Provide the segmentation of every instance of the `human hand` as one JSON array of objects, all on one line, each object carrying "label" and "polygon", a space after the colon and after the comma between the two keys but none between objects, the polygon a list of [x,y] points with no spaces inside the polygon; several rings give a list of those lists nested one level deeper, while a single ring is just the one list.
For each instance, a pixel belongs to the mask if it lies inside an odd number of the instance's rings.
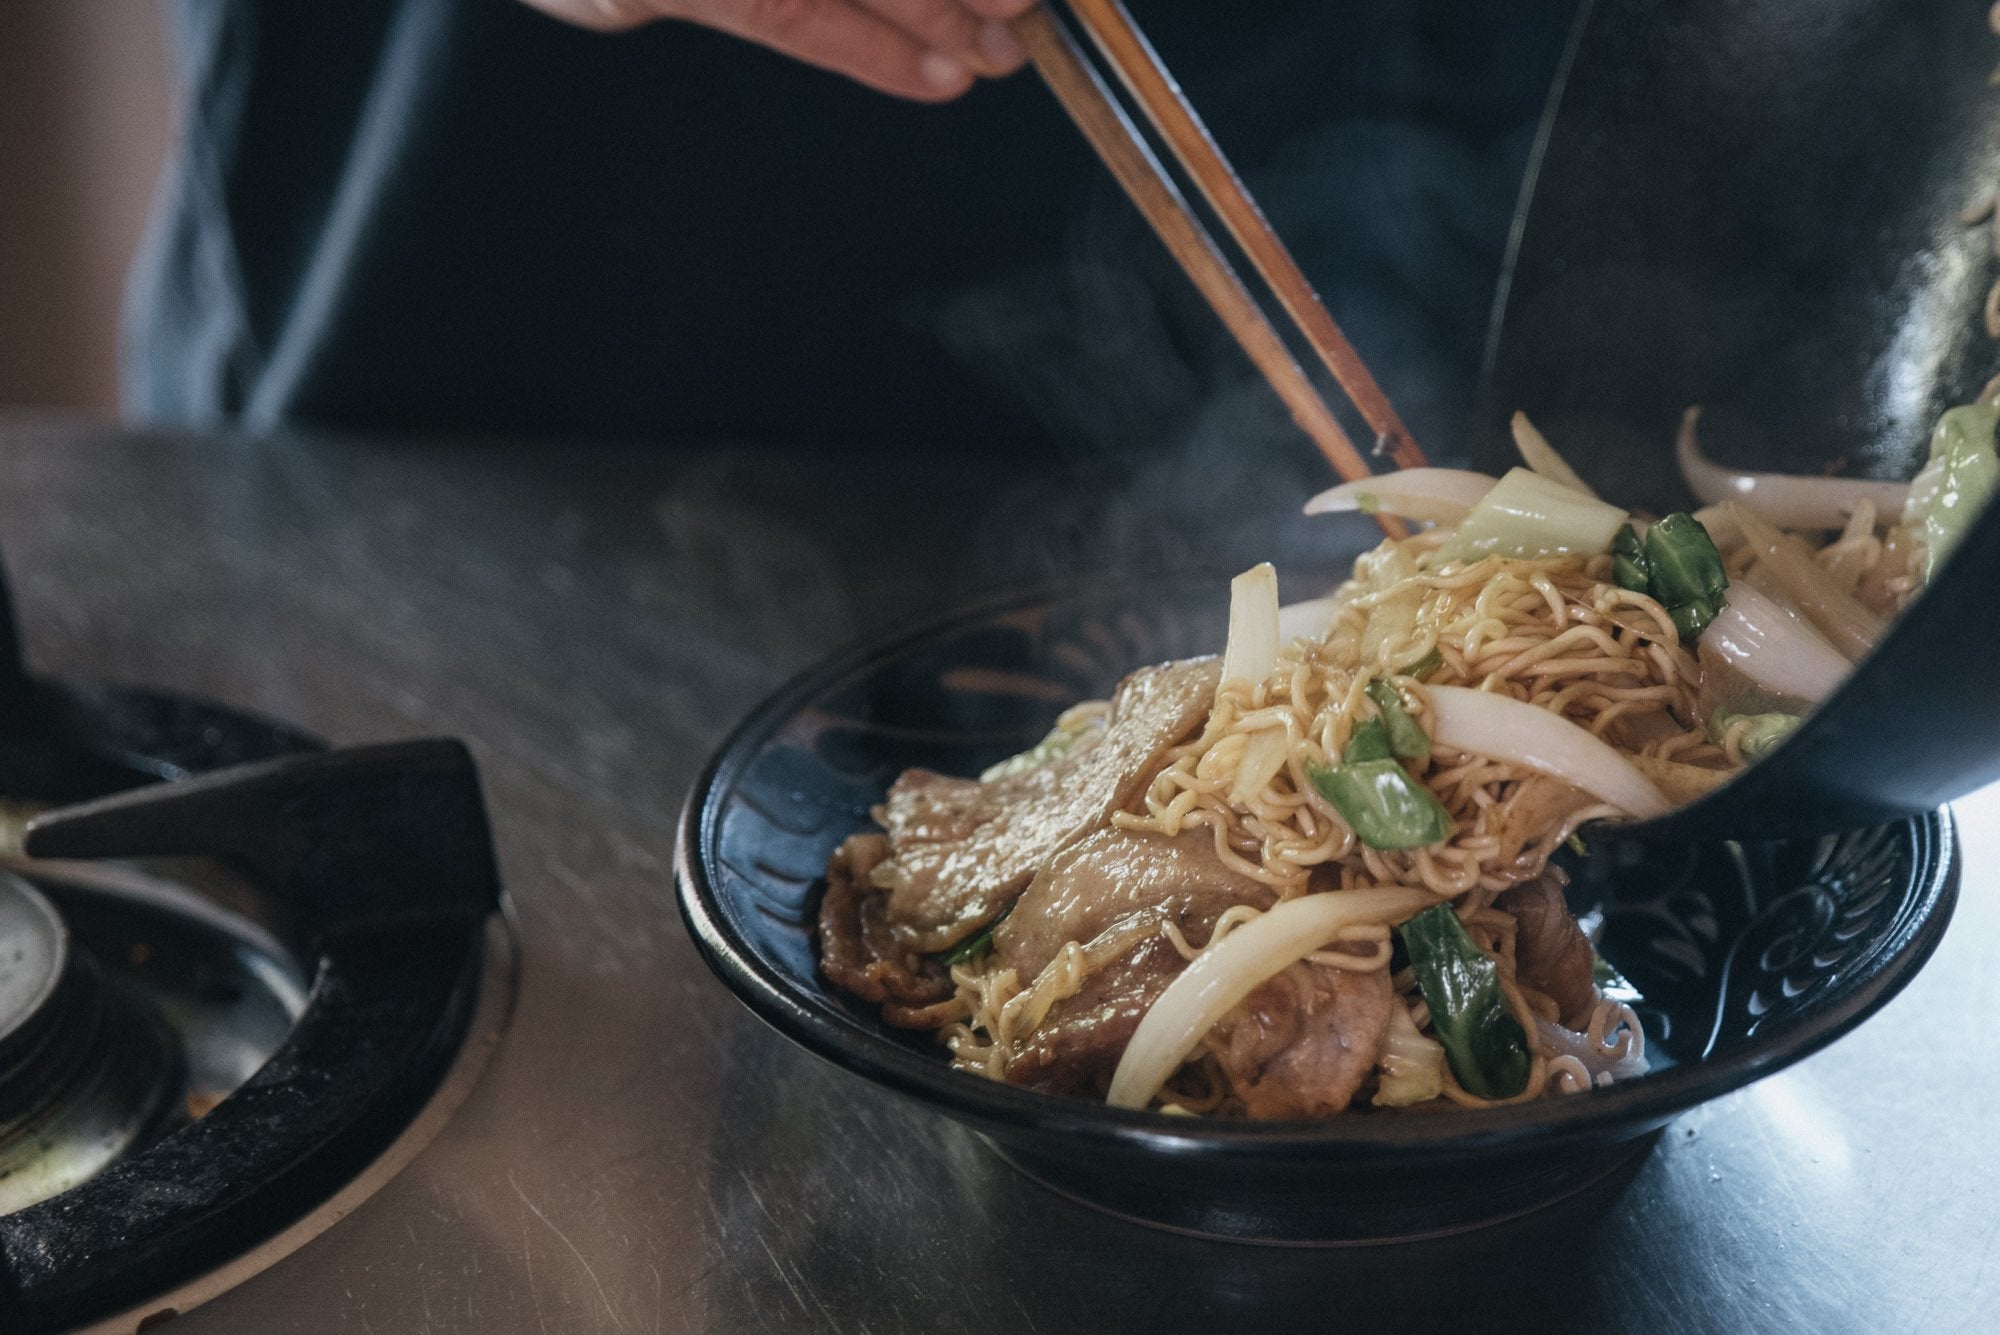
[{"label": "human hand", "polygon": [[1036,0],[526,0],[531,5],[559,19],[599,31],[621,31],[661,19],[683,19],[739,36],[896,96],[927,102],[950,100],[965,92],[977,77],[999,77],[1020,68],[1026,56],[1004,23],[1030,8]]}]

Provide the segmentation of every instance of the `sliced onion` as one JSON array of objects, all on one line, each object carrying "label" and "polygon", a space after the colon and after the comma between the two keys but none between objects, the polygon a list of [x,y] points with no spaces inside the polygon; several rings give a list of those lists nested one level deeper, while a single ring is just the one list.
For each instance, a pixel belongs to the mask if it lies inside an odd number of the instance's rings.
[{"label": "sliced onion", "polygon": [[1852,665],[1800,616],[1742,580],[1731,583],[1726,595],[1726,606],[1701,634],[1700,645],[1718,654],[1754,683],[1774,693],[1816,703],[1830,694],[1846,676]]},{"label": "sliced onion", "polygon": [[1705,795],[1732,777],[1729,772],[1641,754],[1629,757],[1630,763],[1676,805],[1687,803]]},{"label": "sliced onion", "polygon": [[1388,514],[1422,522],[1452,524],[1461,520],[1497,481],[1491,476],[1465,470],[1415,467],[1337,486],[1311,498],[1303,508],[1306,515],[1357,511]]},{"label": "sliced onion", "polygon": [[1266,561],[1232,579],[1229,625],[1220,678],[1221,682],[1240,681],[1253,684],[1265,681],[1276,667],[1280,641],[1277,580],[1274,567]]},{"label": "sliced onion", "polygon": [[1798,541],[1787,536],[1751,507],[1735,503],[1727,508],[1745,540],[1758,555],[1757,571],[1768,574],[1780,592],[1849,660],[1858,660],[1870,651],[1886,629],[1883,620],[1857,600],[1811,557]]},{"label": "sliced onion", "polygon": [[1244,807],[1256,798],[1287,763],[1290,752],[1290,737],[1286,729],[1280,726],[1253,733],[1238,764],[1230,795],[1230,802]]},{"label": "sliced onion", "polygon": [[[1692,517],[1699,522],[1708,533],[1711,540],[1718,549],[1725,552],[1743,545],[1746,540],[1735,520],[1733,502],[1703,506],[1694,511]],[[1643,538],[1645,533],[1641,530],[1638,535]],[[1641,527],[1635,522],[1635,531]]]},{"label": "sliced onion", "polygon": [[1624,1080],[1645,1074],[1650,1067],[1644,1052],[1644,1034],[1636,1019],[1621,1007],[1622,1026],[1616,1026],[1598,1042],[1590,1033],[1576,1031],[1537,1016],[1537,1032],[1544,1045],[1559,1056],[1567,1055],[1580,1062],[1595,1079]]},{"label": "sliced onion", "polygon": [[1772,523],[1792,529],[1830,529],[1839,527],[1862,499],[1873,502],[1879,515],[1901,515],[1909,493],[1908,484],[1861,479],[1817,477],[1730,470],[1708,459],[1700,450],[1696,429],[1701,409],[1691,406],[1684,415],[1675,448],[1680,471],[1689,489],[1706,505],[1732,500],[1746,502]]},{"label": "sliced onion", "polygon": [[1279,610],[1279,637],[1281,645],[1301,639],[1322,640],[1333,624],[1339,601],[1335,596],[1329,596],[1282,606]]},{"label": "sliced onion", "polygon": [[1216,1023],[1260,985],[1327,943],[1347,926],[1376,923],[1394,925],[1440,901],[1428,891],[1400,887],[1315,892],[1278,904],[1201,952],[1168,986],[1141,1019],[1118,1064],[1106,1100],[1112,1107],[1143,1108]]},{"label": "sliced onion", "polygon": [[1516,411],[1510,423],[1513,440],[1527,467],[1544,477],[1594,498],[1598,495],[1574,470],[1546,438],[1532,423],[1524,412]]},{"label": "sliced onion", "polygon": [[1584,728],[1551,711],[1498,694],[1461,687],[1430,686],[1430,731],[1436,746],[1507,761],[1557,777],[1636,817],[1645,818],[1663,814],[1671,807],[1664,795],[1613,747]]}]

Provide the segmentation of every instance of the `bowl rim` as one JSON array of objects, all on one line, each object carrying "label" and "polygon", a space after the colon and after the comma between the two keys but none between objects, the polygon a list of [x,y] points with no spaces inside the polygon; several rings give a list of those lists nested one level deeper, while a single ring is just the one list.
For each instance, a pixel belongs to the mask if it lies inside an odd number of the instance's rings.
[{"label": "bowl rim", "polygon": [[1578,1095],[1485,1109],[1453,1109],[1402,1116],[1253,1121],[1186,1118],[1025,1089],[954,1070],[942,1056],[916,1051],[804,991],[739,932],[715,879],[720,794],[725,793],[767,743],[807,705],[872,664],[981,621],[1107,590],[1107,581],[1073,581],[990,596],[891,631],[855,641],[795,674],[732,729],[706,763],[684,802],[675,834],[674,874],[679,911],[704,961],[745,1006],[786,1038],[842,1068],[988,1132],[1062,1136],[1109,1149],[1251,1158],[1271,1155],[1351,1158],[1358,1163],[1492,1154],[1630,1138],[1663,1124],[1681,1112],[1803,1060],[1843,1036],[1895,996],[1928,962],[1953,914],[1961,875],[1959,838],[1948,807],[1887,824],[1908,824],[1914,860],[1908,907],[1853,979],[1806,1017],[1770,1030],[1774,1038],[1716,1057],[1683,1063]]}]

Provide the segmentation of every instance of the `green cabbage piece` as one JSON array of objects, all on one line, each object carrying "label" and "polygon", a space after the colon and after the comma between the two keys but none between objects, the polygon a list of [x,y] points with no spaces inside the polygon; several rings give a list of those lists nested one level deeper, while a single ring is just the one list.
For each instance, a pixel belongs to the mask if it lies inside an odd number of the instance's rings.
[{"label": "green cabbage piece", "polygon": [[1378,1063],[1378,1085],[1372,1101],[1376,1106],[1405,1107],[1435,1099],[1443,1093],[1445,1053],[1441,1045],[1420,1033],[1401,1002],[1393,1004],[1383,1043],[1383,1051]]},{"label": "green cabbage piece", "polygon": [[1088,718],[1068,728],[1059,725],[1031,748],[999,762],[982,771],[979,777],[981,782],[990,782],[1013,777],[1041,767],[1074,750],[1080,741],[1101,729],[1101,719]]},{"label": "green cabbage piece", "polygon": [[1938,567],[1958,543],[1991,496],[2000,477],[2000,458],[1995,451],[1995,429],[2000,426],[2000,406],[1982,403],[1952,408],[1942,415],[1932,437],[1929,461],[1913,480],[1904,518],[1926,545],[1926,579],[1933,578]]},{"label": "green cabbage piece", "polygon": [[1718,707],[1710,717],[1709,728],[1710,739],[1719,742],[1728,729],[1741,719],[1750,719],[1750,726],[1740,738],[1740,748],[1745,759],[1758,759],[1772,749],[1803,721],[1799,715],[1781,712],[1773,712],[1750,715],[1731,714]]},{"label": "green cabbage piece", "polygon": [[1491,555],[1518,558],[1541,558],[1572,554],[1592,555],[1609,549],[1620,526],[1626,524],[1627,512],[1525,469],[1516,467],[1503,476],[1471,510],[1439,553],[1445,561],[1468,561]]}]

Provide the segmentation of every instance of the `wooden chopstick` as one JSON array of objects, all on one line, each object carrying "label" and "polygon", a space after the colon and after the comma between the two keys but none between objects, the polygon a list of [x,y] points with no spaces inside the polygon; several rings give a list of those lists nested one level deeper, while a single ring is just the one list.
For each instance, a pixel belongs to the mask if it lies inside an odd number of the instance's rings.
[{"label": "wooden chopstick", "polygon": [[1293,419],[1346,481],[1372,476],[1372,472],[1322,398],[1066,27],[1043,5],[1036,6],[1010,25],[1044,80],[1177,261],[1287,407]]},{"label": "wooden chopstick", "polygon": [[1425,456],[1292,257],[1121,0],[1068,0],[1070,10],[1262,277],[1291,319],[1377,436],[1377,451],[1389,454],[1399,467],[1425,467]]}]

